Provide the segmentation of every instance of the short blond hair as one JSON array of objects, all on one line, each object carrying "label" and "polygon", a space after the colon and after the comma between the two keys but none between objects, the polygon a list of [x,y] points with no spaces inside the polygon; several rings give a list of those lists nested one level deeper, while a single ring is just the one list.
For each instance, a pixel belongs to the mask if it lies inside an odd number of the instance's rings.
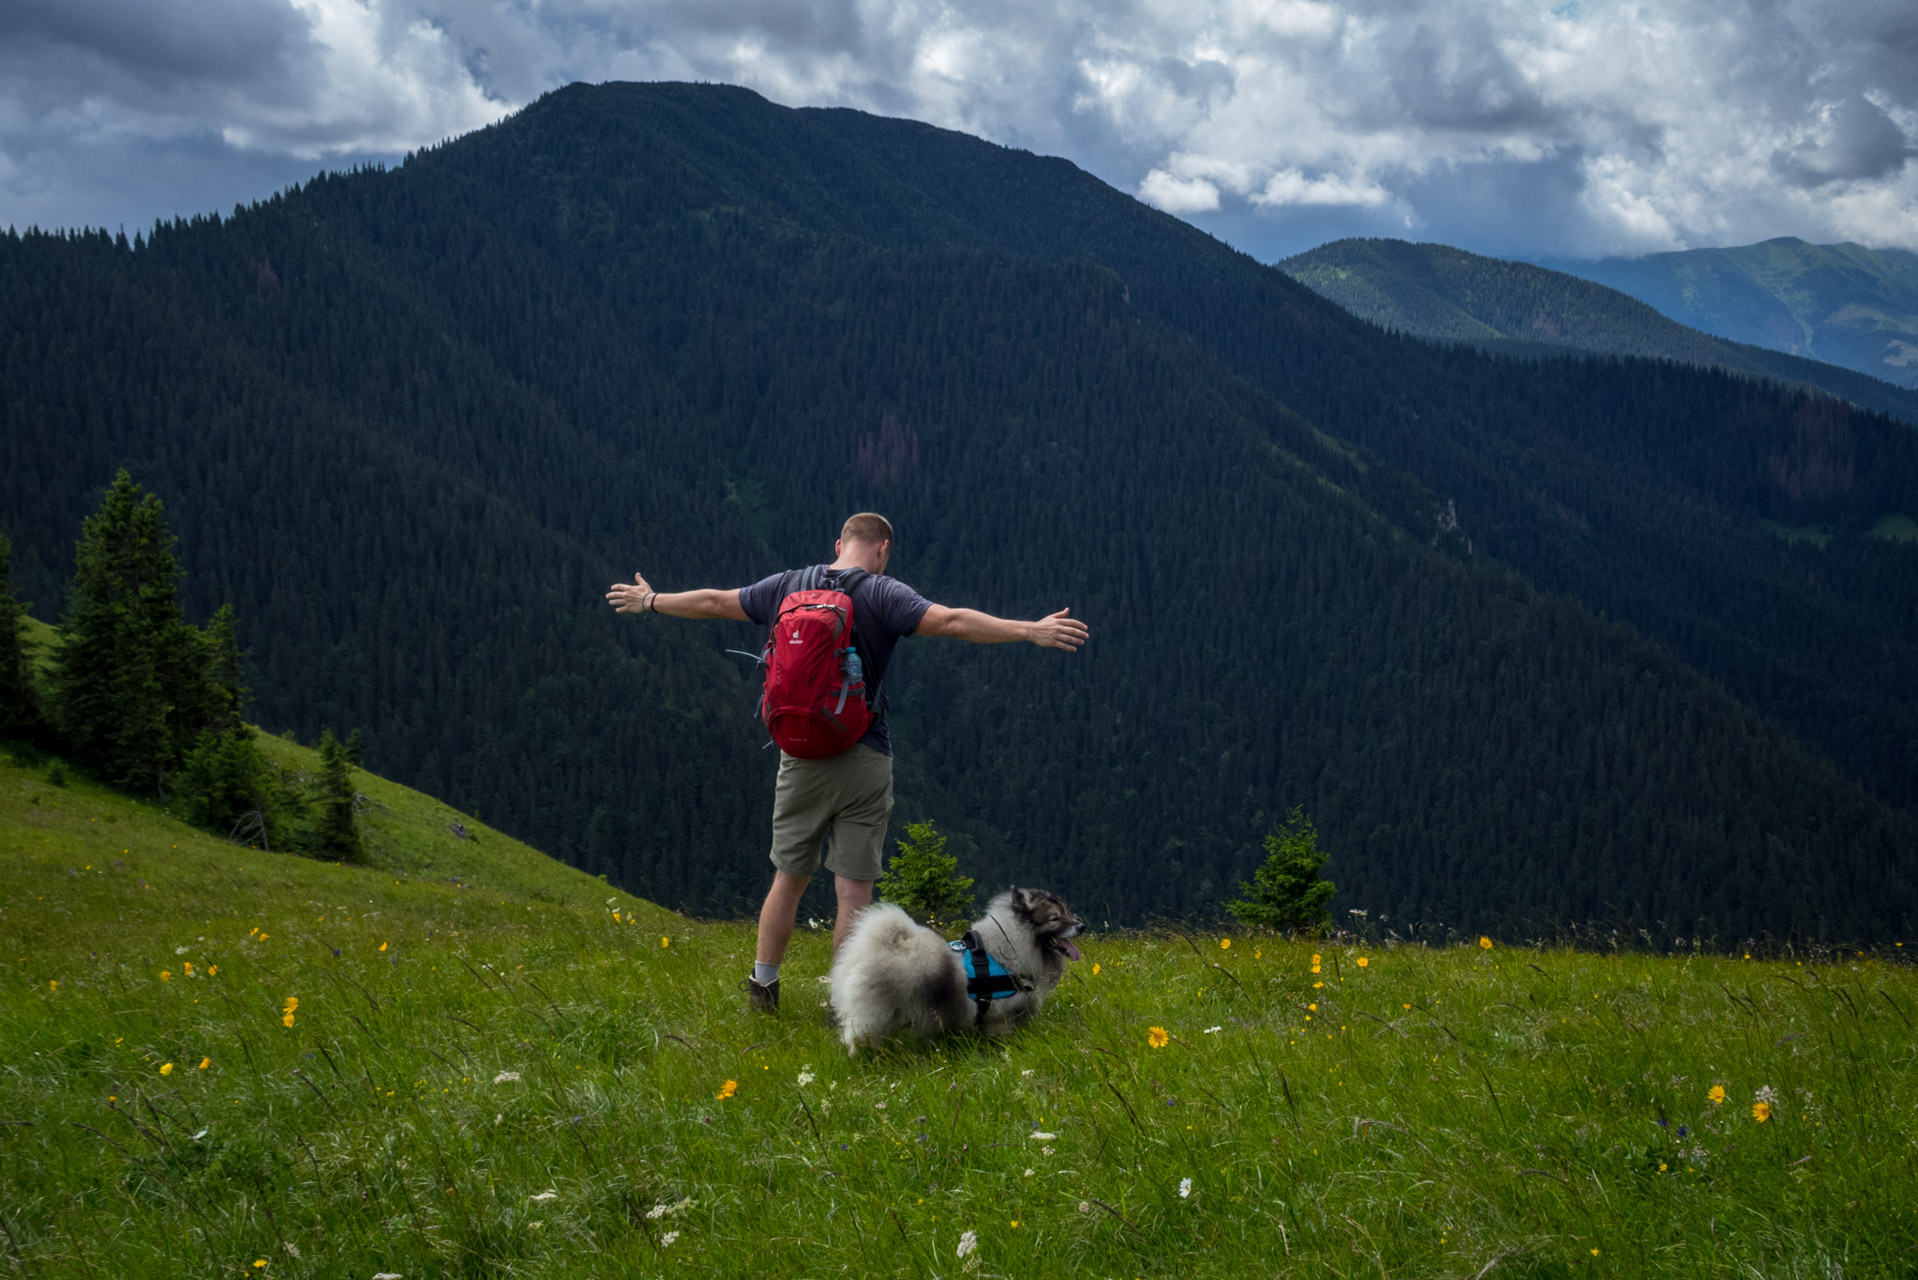
[{"label": "short blond hair", "polygon": [[883,516],[870,512],[862,512],[849,517],[844,523],[840,536],[841,542],[856,542],[875,546],[893,539],[893,527]]}]

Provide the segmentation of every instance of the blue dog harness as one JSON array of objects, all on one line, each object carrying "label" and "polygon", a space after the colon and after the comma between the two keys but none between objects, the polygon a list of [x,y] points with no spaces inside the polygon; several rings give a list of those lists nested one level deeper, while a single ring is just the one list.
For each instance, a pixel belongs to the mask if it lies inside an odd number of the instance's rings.
[{"label": "blue dog harness", "polygon": [[959,953],[967,973],[967,993],[975,1002],[976,1016],[975,1025],[982,1025],[992,999],[1011,996],[1025,989],[1016,977],[986,951],[977,931],[968,931],[962,939],[948,944],[950,950]]}]

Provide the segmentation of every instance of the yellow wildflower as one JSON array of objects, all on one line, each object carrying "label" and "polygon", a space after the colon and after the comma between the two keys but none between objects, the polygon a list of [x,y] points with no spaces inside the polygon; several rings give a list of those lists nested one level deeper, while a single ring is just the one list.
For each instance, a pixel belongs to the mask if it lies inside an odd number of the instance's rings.
[{"label": "yellow wildflower", "polygon": [[282,1020],[283,1026],[290,1028],[294,1026],[296,1021],[296,1017],[294,1013],[289,1011],[283,1014]]},{"label": "yellow wildflower", "polygon": [[162,1065],[159,1069],[160,1074],[164,1076],[172,1074],[173,1068],[173,1063],[167,1062]]},{"label": "yellow wildflower", "polygon": [[1713,1105],[1720,1105],[1726,1100],[1726,1091],[1722,1085],[1714,1084],[1708,1091],[1707,1098]]},{"label": "yellow wildflower", "polygon": [[1255,948],[1254,956],[1255,960],[1262,958],[1262,948]]},{"label": "yellow wildflower", "polygon": [[183,971],[186,976],[192,976],[194,969],[191,962],[183,962]]},{"label": "yellow wildflower", "polygon": [[210,1057],[203,1056],[198,1068],[198,1069],[203,1070],[207,1069],[210,1065]]},{"label": "yellow wildflower", "polygon": [[1771,1113],[1770,1105],[1762,1100],[1752,1105],[1751,1113],[1755,1121],[1762,1123],[1767,1122]]},{"label": "yellow wildflower", "polygon": [[388,945],[386,942],[382,942],[377,950],[382,953],[388,950]]},{"label": "yellow wildflower", "polygon": [[57,990],[58,986],[58,980],[50,980],[49,985],[49,991]]},{"label": "yellow wildflower", "polygon": [[1155,1049],[1162,1048],[1168,1043],[1170,1038],[1168,1033],[1164,1027],[1155,1025],[1148,1029],[1148,1046]]},{"label": "yellow wildflower", "polygon": [[736,1094],[738,1087],[737,1080],[727,1079],[722,1085],[716,1095],[717,1100],[727,1100]]},{"label": "yellow wildflower", "polygon": [[662,948],[668,948],[670,945],[670,938],[667,936],[662,936],[660,940],[660,944]]},{"label": "yellow wildflower", "polygon": [[166,982],[170,981],[172,975],[169,970],[162,970],[159,974],[159,981]]},{"label": "yellow wildflower", "polygon": [[1485,936],[1480,936],[1478,945],[1481,949],[1488,950],[1492,949],[1493,943],[1489,937]]},{"label": "yellow wildflower", "polygon": [[1095,963],[1092,968],[1092,972],[1095,976],[1100,973],[1102,967],[1100,963],[1096,962]]},{"label": "yellow wildflower", "polygon": [[1310,964],[1315,967],[1315,968],[1321,964],[1322,958],[1320,954],[1314,953],[1311,957]]},{"label": "yellow wildflower", "polygon": [[1228,938],[1222,938],[1220,942],[1220,948],[1223,950],[1229,950],[1231,946],[1231,940]]},{"label": "yellow wildflower", "polygon": [[207,970],[207,974],[209,977],[217,975],[218,969],[217,965],[210,965]]},{"label": "yellow wildflower", "polygon": [[284,1012],[291,1013],[298,1009],[300,1002],[297,996],[289,996],[285,998],[284,1007]]},{"label": "yellow wildflower", "polygon": [[1317,1012],[1317,1007],[1316,1003],[1308,1003],[1308,1009],[1313,1012]]},{"label": "yellow wildflower", "polygon": [[1368,966],[1369,962],[1368,958],[1360,955],[1355,962],[1358,967],[1363,968]]}]

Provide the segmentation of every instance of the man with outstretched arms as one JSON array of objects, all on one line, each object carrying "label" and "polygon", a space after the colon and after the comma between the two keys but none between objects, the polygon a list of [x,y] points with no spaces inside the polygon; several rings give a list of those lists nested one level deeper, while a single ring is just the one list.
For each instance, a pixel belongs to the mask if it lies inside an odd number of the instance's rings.
[{"label": "man with outstretched arms", "polygon": [[824,758],[802,758],[782,752],[775,790],[771,857],[776,873],[759,917],[755,969],[746,984],[754,1009],[777,1011],[779,974],[801,896],[818,867],[828,831],[832,838],[824,863],[834,872],[837,901],[834,948],[844,941],[856,913],[871,902],[874,883],[882,874],[885,835],[893,803],[891,746],[888,735],[886,681],[897,640],[910,635],[952,637],[983,644],[1025,641],[1043,647],[1075,652],[1088,638],[1088,628],[1063,610],[1035,621],[1015,621],[932,603],[904,584],[885,575],[894,531],[882,516],[862,512],[845,521],[831,565],[774,574],[746,588],[659,592],[639,573],[632,584],[614,584],[605,597],[618,612],[738,620],[772,626],[785,600],[802,589],[836,590],[845,581],[853,615],[852,639],[870,705],[871,725],[851,748]]}]

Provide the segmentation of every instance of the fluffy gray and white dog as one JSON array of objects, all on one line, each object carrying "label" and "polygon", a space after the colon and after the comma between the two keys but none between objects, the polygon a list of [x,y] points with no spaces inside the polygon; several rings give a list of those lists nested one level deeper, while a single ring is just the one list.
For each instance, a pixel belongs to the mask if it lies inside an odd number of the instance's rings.
[{"label": "fluffy gray and white dog", "polygon": [[994,897],[973,927],[989,954],[1013,976],[1018,992],[992,999],[982,1021],[967,988],[967,970],[963,959],[940,934],[915,922],[897,905],[881,902],[861,911],[831,968],[831,1003],[849,1052],[884,1040],[904,1029],[930,1039],[976,1030],[988,1035],[1006,1035],[1032,1017],[1063,977],[1068,961],[1081,958],[1073,940],[1085,927],[1060,896],[1044,890],[1013,888]]}]

